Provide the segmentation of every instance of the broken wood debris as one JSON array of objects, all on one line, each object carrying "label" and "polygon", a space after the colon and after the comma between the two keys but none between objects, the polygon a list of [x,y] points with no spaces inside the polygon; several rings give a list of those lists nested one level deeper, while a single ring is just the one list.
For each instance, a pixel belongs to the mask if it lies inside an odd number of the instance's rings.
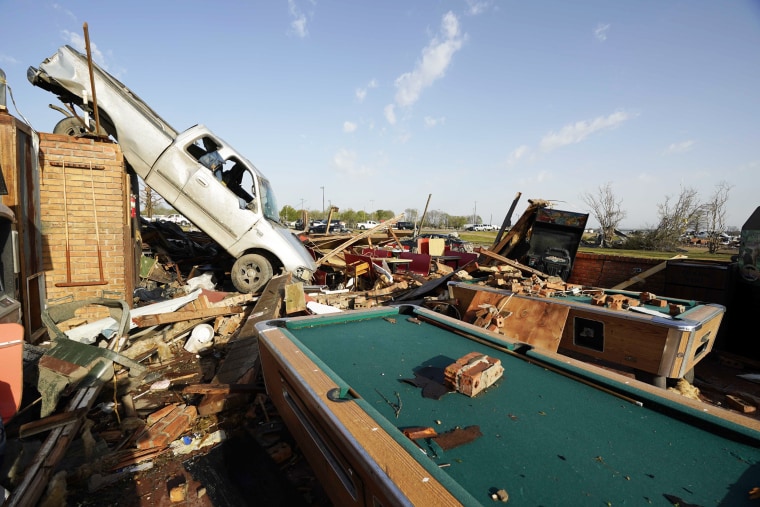
[{"label": "broken wood debris", "polygon": [[[266,444],[268,454],[279,463],[291,460],[295,451],[284,442],[262,439],[262,427],[285,428],[269,401],[261,378],[255,324],[266,320],[331,311],[347,311],[405,302],[422,305],[455,318],[465,318],[446,286],[449,281],[461,281],[503,289],[512,293],[554,298],[583,293],[594,297],[599,304],[616,310],[665,300],[644,292],[639,299],[607,293],[602,289],[577,286],[506,257],[520,239],[521,221],[490,249],[445,241],[445,255],[432,255],[416,237],[405,239],[393,233],[390,220],[375,229],[351,237],[304,237],[304,244],[314,252],[319,268],[311,286],[293,280],[288,272],[273,277],[260,294],[240,294],[217,289],[227,275],[211,242],[201,234],[183,231],[173,224],[152,224],[144,239],[143,259],[146,268],[140,272],[141,283],[134,296],[128,331],[110,343],[120,343],[119,354],[145,368],[137,376],[116,362],[112,380],[76,391],[66,409],[22,427],[25,439],[49,432],[42,448],[20,482],[14,482],[9,505],[36,505],[54,467],[60,463],[71,443],[87,434],[106,449],[98,458],[70,467],[70,476],[85,479],[90,491],[101,491],[129,475],[147,479],[170,449],[181,447],[193,455],[223,444],[229,435],[220,427],[242,429]],[[471,322],[497,333],[512,316],[502,301],[478,307]],[[93,323],[79,317],[60,323],[69,338],[90,329],[95,346],[114,325],[110,322],[92,330]],[[209,323],[215,331],[210,349],[193,354],[183,348],[195,327]],[[477,426],[437,435],[436,442],[445,449],[477,439]],[[750,413],[757,403],[745,393],[728,392],[722,402],[743,413]],[[672,315],[684,310],[669,306]],[[406,264],[391,259],[405,259]]]}]

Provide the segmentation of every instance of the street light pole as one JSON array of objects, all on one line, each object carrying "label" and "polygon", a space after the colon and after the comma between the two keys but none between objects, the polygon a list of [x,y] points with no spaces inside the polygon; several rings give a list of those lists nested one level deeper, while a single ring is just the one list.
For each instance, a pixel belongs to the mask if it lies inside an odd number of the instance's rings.
[{"label": "street light pole", "polygon": [[322,195],[322,209],[323,213],[325,212],[325,208],[324,203],[325,199],[324,188],[326,187],[322,186],[321,185]]}]

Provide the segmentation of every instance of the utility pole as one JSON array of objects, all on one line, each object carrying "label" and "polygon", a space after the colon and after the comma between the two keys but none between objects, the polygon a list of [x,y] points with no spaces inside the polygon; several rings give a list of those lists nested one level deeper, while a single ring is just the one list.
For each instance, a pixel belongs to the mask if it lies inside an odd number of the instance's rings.
[{"label": "utility pole", "polygon": [[325,196],[324,191],[325,187],[323,186],[321,186],[322,194],[322,209],[323,213],[325,212],[325,208],[324,204],[325,200]]}]

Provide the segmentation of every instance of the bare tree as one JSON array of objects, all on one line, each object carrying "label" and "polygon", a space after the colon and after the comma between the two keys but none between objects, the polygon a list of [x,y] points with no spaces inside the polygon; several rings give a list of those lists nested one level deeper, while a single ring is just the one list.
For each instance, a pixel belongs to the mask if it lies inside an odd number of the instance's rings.
[{"label": "bare tree", "polygon": [[616,197],[612,190],[611,183],[609,182],[598,188],[598,193],[594,194],[587,192],[581,196],[582,200],[588,205],[594,218],[599,222],[602,232],[602,246],[608,246],[610,243],[620,222],[626,217],[627,213],[621,209],[620,205],[622,201]]},{"label": "bare tree", "polygon": [[702,205],[702,213],[708,232],[708,248],[709,252],[714,254],[718,251],[720,243],[720,234],[723,233],[726,227],[725,221],[726,213],[726,205],[728,201],[729,192],[732,187],[725,181],[721,181],[718,185],[708,201]]},{"label": "bare tree", "polygon": [[673,203],[671,196],[666,196],[664,202],[658,205],[659,224],[649,235],[648,242],[652,248],[660,250],[670,250],[674,249],[690,224],[699,223],[702,214],[702,210],[697,191],[690,187],[682,187],[677,200]]},{"label": "bare tree", "polygon": [[419,217],[418,209],[414,208],[406,208],[404,211],[405,216],[405,220],[408,221],[416,223]]},{"label": "bare tree", "polygon": [[152,219],[154,213],[154,209],[160,206],[163,200],[162,200],[161,196],[156,193],[147,185],[142,185],[140,194],[141,214],[145,216],[149,219]]}]

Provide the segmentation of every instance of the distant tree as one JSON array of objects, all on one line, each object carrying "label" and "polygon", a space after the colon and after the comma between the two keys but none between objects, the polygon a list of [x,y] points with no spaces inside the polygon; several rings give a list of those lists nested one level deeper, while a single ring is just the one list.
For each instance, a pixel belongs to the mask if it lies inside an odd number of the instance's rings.
[{"label": "distant tree", "polygon": [[392,210],[385,210],[379,209],[375,211],[374,216],[375,216],[377,221],[381,222],[392,218],[395,216]]},{"label": "distant tree", "polygon": [[147,185],[143,184],[140,193],[140,204],[141,214],[150,219],[157,213],[158,209],[164,201],[163,200],[160,195],[155,192]]},{"label": "distant tree", "polygon": [[443,227],[441,223],[443,214],[440,210],[428,210],[426,218],[426,225],[430,227],[437,228]]},{"label": "distant tree", "polygon": [[340,219],[350,226],[358,222],[357,217],[357,212],[349,208],[348,210],[342,211],[340,215]]},{"label": "distant tree", "polygon": [[300,216],[300,211],[289,205],[284,205],[280,212],[280,220],[289,222],[294,221]]},{"label": "distant tree", "polygon": [[415,208],[408,208],[404,210],[405,220],[406,221],[412,222],[416,223],[419,217],[419,213],[417,209]]},{"label": "distant tree", "polygon": [[596,194],[588,192],[584,193],[581,197],[584,202],[589,206],[591,215],[599,222],[602,233],[602,242],[601,246],[610,246],[612,239],[619,224],[626,217],[627,213],[619,207],[622,201],[614,194],[610,181],[606,184],[599,187]]},{"label": "distant tree", "polygon": [[456,229],[461,229],[470,217],[460,216],[448,216],[448,227]]},{"label": "distant tree", "polygon": [[728,201],[729,193],[732,187],[725,181],[721,181],[707,202],[702,205],[702,214],[708,233],[708,249],[711,254],[717,253],[720,246],[720,234],[725,232],[726,226],[725,220],[726,214],[726,205]]},{"label": "distant tree", "polygon": [[690,187],[682,187],[678,197],[673,203],[670,195],[666,196],[664,202],[658,205],[659,222],[656,228],[650,231],[647,236],[647,242],[650,248],[658,250],[673,250],[676,246],[690,224],[698,223],[701,216],[702,210],[697,191]]}]

